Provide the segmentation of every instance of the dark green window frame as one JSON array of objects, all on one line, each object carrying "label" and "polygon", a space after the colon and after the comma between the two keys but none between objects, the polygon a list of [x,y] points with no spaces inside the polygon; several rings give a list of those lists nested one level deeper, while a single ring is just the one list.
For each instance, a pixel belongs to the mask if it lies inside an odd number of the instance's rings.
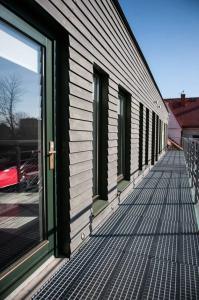
[{"label": "dark green window frame", "polygon": [[93,197],[95,198],[99,198],[99,155],[100,155],[99,151],[100,145],[99,146],[100,140],[99,134],[100,132],[100,117],[101,93],[101,79],[99,75],[100,74],[94,73],[94,91],[93,112]]},{"label": "dark green window frame", "polygon": [[55,201],[55,192],[54,188],[55,182],[55,174],[49,173],[49,163],[47,155],[48,149],[48,141],[55,140],[53,131],[55,119],[54,112],[53,82],[53,42],[37,30],[22,19],[0,4],[0,19],[32,39],[44,47],[45,72],[45,81],[44,86],[46,103],[43,108],[44,114],[49,116],[45,121],[44,127],[45,129],[43,134],[46,142],[44,146],[45,157],[43,163],[43,170],[45,174],[45,181],[48,188],[44,192],[44,201],[45,209],[44,214],[45,240],[31,250],[5,270],[0,275],[0,295],[3,297],[7,296],[9,293],[21,283],[49,257],[54,253],[55,247],[55,226],[56,228],[54,211]]},{"label": "dark green window frame", "polygon": [[164,122],[164,150],[166,148],[167,142],[166,129],[166,125]]},{"label": "dark green window frame", "polygon": [[123,89],[119,87],[118,101],[119,99],[118,108],[118,166],[117,170],[118,182],[122,181],[123,180],[130,180],[130,163],[131,141],[131,95]]},{"label": "dark green window frame", "polygon": [[158,140],[159,138],[158,148],[158,152],[160,155],[161,151],[161,121],[159,118],[159,135]]},{"label": "dark green window frame", "polygon": [[165,124],[165,147],[167,147],[168,135],[168,124]]},{"label": "dark green window frame", "polygon": [[154,165],[155,157],[155,112],[152,112],[152,130],[151,145],[151,164]]},{"label": "dark green window frame", "polygon": [[143,108],[144,110],[143,105],[144,104],[140,103],[139,108],[139,159],[138,157],[139,170],[142,170],[143,168]]},{"label": "dark green window frame", "polygon": [[126,130],[125,121],[125,109],[126,111],[125,104],[125,97],[121,94],[119,94],[119,105],[118,124],[118,172],[117,170],[118,176],[118,181],[124,179],[125,173],[125,153],[126,139],[125,134]]},{"label": "dark green window frame", "polygon": [[149,155],[149,110],[150,109],[146,108],[146,120],[145,135],[145,165],[148,165],[149,157],[148,153]]},{"label": "dark green window frame", "polygon": [[159,118],[159,155],[162,151],[162,122]]},{"label": "dark green window frame", "polygon": [[156,140],[155,155],[155,159],[157,162],[158,159],[159,150],[158,152],[159,149],[159,118],[157,114],[156,116]]},{"label": "dark green window frame", "polygon": [[107,192],[108,184],[108,75],[95,65],[93,77],[94,90],[93,105],[93,202],[99,199],[108,200],[108,190]]}]

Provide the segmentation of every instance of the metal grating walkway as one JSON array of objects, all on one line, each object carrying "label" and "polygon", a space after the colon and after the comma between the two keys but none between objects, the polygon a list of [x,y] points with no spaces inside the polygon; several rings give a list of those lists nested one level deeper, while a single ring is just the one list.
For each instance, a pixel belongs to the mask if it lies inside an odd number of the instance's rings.
[{"label": "metal grating walkway", "polygon": [[199,241],[197,225],[185,164],[183,152],[169,151],[148,174],[125,201],[121,204],[119,208],[70,261],[65,263],[39,291],[34,295],[33,299],[133,299],[199,299]]}]

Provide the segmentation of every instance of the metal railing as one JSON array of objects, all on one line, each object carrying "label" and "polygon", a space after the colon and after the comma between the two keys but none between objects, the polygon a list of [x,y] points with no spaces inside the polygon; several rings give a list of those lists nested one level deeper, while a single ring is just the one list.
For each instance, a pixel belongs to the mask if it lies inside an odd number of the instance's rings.
[{"label": "metal railing", "polygon": [[199,139],[187,138],[183,138],[182,141],[183,148],[185,156],[187,166],[189,175],[191,180],[191,187],[194,188],[195,199],[195,203],[198,203],[199,199]]}]

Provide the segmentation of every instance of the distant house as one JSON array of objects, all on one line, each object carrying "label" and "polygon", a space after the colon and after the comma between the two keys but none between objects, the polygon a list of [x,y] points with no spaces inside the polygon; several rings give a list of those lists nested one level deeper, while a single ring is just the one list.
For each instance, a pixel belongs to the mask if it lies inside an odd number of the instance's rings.
[{"label": "distant house", "polygon": [[177,144],[181,145],[181,141],[182,137],[186,137],[199,138],[199,97],[197,97],[187,98],[185,94],[181,93],[181,98],[176,98],[164,99],[166,105],[170,113],[169,117],[168,132],[168,137],[176,142]]}]

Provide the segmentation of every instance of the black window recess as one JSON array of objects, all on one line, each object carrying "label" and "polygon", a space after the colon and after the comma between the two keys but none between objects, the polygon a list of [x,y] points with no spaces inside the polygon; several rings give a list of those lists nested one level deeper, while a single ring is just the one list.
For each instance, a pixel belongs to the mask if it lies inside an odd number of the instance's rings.
[{"label": "black window recess", "polygon": [[108,156],[108,78],[107,74],[98,71],[94,71],[94,80],[93,82],[94,86],[93,93],[94,91],[93,100],[93,201],[99,198],[106,200],[107,198],[107,178],[108,170],[107,172],[108,164],[108,160],[107,162]]},{"label": "black window recess", "polygon": [[142,170],[143,166],[143,104],[140,103],[139,112],[139,170]]}]

